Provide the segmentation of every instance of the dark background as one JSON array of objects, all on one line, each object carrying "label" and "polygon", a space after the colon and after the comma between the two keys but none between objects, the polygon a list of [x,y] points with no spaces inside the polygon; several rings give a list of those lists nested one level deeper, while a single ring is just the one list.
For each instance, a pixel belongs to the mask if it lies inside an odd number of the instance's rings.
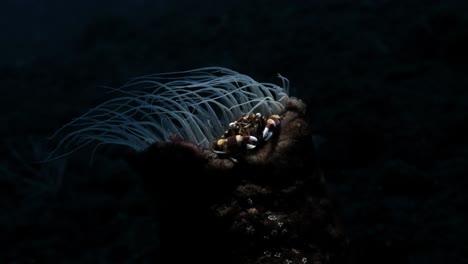
[{"label": "dark background", "polygon": [[[104,85],[117,87],[133,77],[155,73],[211,66],[221,66],[231,68],[263,82],[282,83],[276,78],[277,72],[290,79],[293,95],[306,101],[313,115],[313,128],[319,147],[319,155],[330,189],[337,199],[356,263],[468,263],[467,191],[468,137],[468,1],[313,0],[309,1],[243,0],[227,2],[217,1],[74,1],[58,1],[7,0],[0,3],[0,26],[2,33],[0,50],[0,263],[151,263],[159,247],[157,217],[153,213],[138,178],[125,162],[111,153],[97,152],[90,164],[90,151],[82,151],[51,163],[32,163],[42,159],[49,149],[47,138],[61,126],[108,97]],[[156,163],[154,173],[166,178],[171,176],[158,171]]]}]

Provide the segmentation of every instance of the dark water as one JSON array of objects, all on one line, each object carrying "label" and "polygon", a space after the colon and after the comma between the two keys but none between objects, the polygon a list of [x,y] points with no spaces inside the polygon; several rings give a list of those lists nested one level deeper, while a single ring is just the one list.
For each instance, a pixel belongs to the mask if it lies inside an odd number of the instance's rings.
[{"label": "dark water", "polygon": [[56,53],[62,54],[69,52],[84,30],[100,18],[115,16],[130,18],[159,16],[167,9],[170,1],[147,1],[143,0],[135,1],[92,1],[88,0],[67,2],[54,0],[38,1],[23,0],[19,1],[7,0],[2,2],[2,7],[0,11],[0,23],[4,37],[1,48],[2,63],[22,64],[41,56],[50,56]]},{"label": "dark water", "polygon": [[104,85],[116,86],[133,77],[154,73],[210,66],[228,67],[249,75],[260,81],[279,83],[277,72],[290,79],[294,95],[306,101],[312,111],[314,132],[321,142],[319,152],[329,186],[340,203],[342,218],[358,263],[468,263],[466,248],[468,244],[466,178],[468,119],[468,51],[468,4],[463,1],[322,1],[237,1],[230,3],[215,1],[87,1],[3,1],[0,7],[0,26],[2,30],[0,73],[1,100],[0,197],[0,257],[3,263],[107,263],[150,262],[159,247],[157,220],[147,202],[137,178],[124,162],[107,153],[99,153],[89,167],[89,152],[77,153],[68,159],[45,165],[29,162],[39,159],[45,150],[45,139],[62,125],[106,98],[106,90],[98,87]]}]

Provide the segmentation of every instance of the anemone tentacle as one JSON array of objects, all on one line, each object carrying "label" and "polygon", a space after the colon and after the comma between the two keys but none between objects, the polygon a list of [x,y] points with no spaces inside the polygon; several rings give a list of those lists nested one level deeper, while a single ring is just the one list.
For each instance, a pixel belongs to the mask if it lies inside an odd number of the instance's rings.
[{"label": "anemone tentacle", "polygon": [[[223,67],[207,67],[186,71],[154,74],[136,78],[118,88],[111,89],[120,95],[97,106],[67,124],[53,134],[51,138],[59,138],[57,146],[49,156],[49,159],[58,158],[89,144],[113,144],[127,146],[137,151],[142,151],[155,142],[161,142],[170,140],[171,135],[176,134],[183,139],[196,144],[202,147],[209,148],[214,139],[220,136],[231,121],[242,115],[259,112],[265,115],[271,115],[282,110],[289,95],[289,85],[287,79],[279,75],[284,85],[280,86],[269,83],[260,83],[248,76]],[[65,149],[69,150],[63,155]]]}]

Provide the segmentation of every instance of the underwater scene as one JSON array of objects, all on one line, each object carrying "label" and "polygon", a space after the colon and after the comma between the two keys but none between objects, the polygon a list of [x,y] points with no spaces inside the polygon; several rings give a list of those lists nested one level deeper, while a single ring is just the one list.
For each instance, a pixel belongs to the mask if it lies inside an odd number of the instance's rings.
[{"label": "underwater scene", "polygon": [[0,3],[0,25],[4,37],[0,44],[0,121],[0,263],[196,263],[241,264],[468,263],[468,169],[468,1],[313,0],[307,1],[249,0],[230,1],[148,0],[57,1],[7,0]]}]

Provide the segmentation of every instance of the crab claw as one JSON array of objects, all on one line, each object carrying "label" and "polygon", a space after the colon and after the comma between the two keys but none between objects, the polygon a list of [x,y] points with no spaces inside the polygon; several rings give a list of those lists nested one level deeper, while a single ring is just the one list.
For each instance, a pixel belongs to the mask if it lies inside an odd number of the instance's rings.
[{"label": "crab claw", "polygon": [[246,144],[246,148],[249,150],[253,149],[257,146],[254,144],[249,144],[251,143],[255,143],[259,140],[256,137],[247,135],[248,136],[244,136],[244,141],[245,141],[249,142]]},{"label": "crab claw", "polygon": [[264,131],[263,132],[263,137],[265,141],[271,140],[269,139],[271,138],[273,134],[272,130],[271,132],[269,127],[265,127]]},{"label": "crab claw", "polygon": [[280,121],[280,117],[277,115],[272,115],[267,121],[267,123],[263,131],[263,137],[265,141],[266,141],[270,140],[273,135],[273,133],[275,130],[278,125],[279,127]]}]

